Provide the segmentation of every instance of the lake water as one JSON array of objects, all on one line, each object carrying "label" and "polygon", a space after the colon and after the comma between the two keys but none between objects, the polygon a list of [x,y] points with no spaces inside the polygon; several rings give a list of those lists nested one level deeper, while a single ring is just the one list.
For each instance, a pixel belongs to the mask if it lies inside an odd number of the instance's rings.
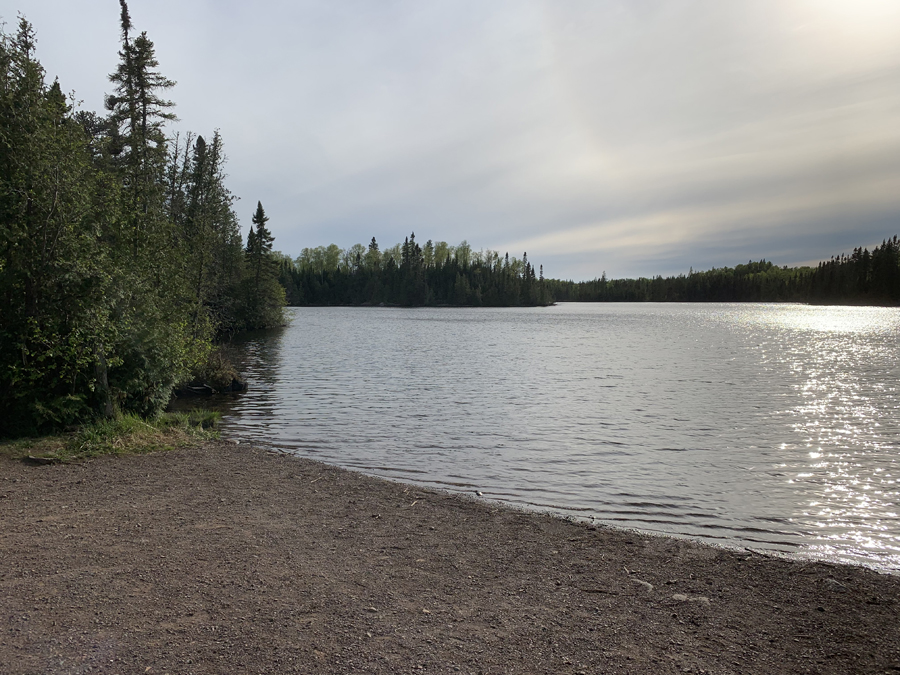
[{"label": "lake water", "polygon": [[368,473],[448,489],[647,531],[690,536],[712,542],[900,570],[899,456],[900,309],[747,304],[567,304],[546,308],[302,308],[290,310],[291,326],[237,344],[251,388],[225,405],[224,436],[243,438]]}]

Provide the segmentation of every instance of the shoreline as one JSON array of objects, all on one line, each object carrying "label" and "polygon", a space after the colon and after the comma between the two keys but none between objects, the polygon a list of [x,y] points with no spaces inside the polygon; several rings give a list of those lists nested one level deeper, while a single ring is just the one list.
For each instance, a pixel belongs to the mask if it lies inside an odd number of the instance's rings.
[{"label": "shoreline", "polygon": [[7,622],[0,638],[0,671],[11,673],[426,672],[669,673],[864,673],[900,671],[900,577],[864,567],[764,555],[657,534],[642,534],[370,476],[262,448],[212,441],[165,453],[99,458],[81,464],[32,466],[0,459],[0,607]]},{"label": "shoreline", "polygon": [[[900,578],[900,567],[886,567],[860,559],[845,560],[828,558],[793,550],[768,549],[761,545],[757,547],[748,544],[730,543],[712,538],[706,539],[699,535],[659,530],[649,530],[605,520],[595,516],[581,516],[561,508],[547,507],[533,503],[509,501],[485,495],[474,498],[472,494],[481,494],[473,490],[455,490],[432,483],[388,475],[380,475],[356,468],[342,466],[296,454],[272,444],[260,444],[252,446],[270,453],[312,461],[377,480],[382,480],[419,489],[442,493],[462,499],[469,499],[498,507],[538,516],[549,516],[573,523],[594,527],[599,527],[628,534],[636,534],[640,536],[670,538],[744,555],[749,554],[776,558],[801,563],[821,563],[830,565],[866,569],[879,574]],[[247,443],[241,440],[226,439],[226,443]]]}]

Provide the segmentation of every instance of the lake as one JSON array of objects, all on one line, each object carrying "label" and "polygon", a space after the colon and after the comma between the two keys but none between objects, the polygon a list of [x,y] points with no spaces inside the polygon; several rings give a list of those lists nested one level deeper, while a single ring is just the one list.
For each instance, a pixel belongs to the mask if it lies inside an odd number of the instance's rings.
[{"label": "lake", "polygon": [[412,482],[645,531],[687,536],[721,544],[900,570],[899,457],[900,309],[751,304],[563,304],[546,308],[293,308],[288,328],[250,336],[234,345],[251,388],[224,403],[223,436],[261,443],[370,474]]}]

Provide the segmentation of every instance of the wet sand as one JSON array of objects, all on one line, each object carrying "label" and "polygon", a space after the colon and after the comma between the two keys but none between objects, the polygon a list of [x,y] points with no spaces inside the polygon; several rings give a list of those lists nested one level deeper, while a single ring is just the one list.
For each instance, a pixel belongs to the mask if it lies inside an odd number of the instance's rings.
[{"label": "wet sand", "polygon": [[0,673],[682,673],[900,673],[900,579],[862,568],[788,560],[592,526],[369,477],[305,460],[220,441],[167,453],[103,458],[75,465],[30,466],[0,459]]}]

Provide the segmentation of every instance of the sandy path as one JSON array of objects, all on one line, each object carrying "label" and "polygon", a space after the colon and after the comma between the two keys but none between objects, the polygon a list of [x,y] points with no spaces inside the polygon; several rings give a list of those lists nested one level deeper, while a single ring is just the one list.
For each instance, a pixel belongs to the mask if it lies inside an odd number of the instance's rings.
[{"label": "sandy path", "polygon": [[900,673],[900,579],[857,568],[790,561],[724,551],[675,539],[649,537],[592,527],[363,476],[312,462],[222,442],[170,453],[102,459],[76,465],[34,467],[0,461],[0,673],[420,673]]}]

